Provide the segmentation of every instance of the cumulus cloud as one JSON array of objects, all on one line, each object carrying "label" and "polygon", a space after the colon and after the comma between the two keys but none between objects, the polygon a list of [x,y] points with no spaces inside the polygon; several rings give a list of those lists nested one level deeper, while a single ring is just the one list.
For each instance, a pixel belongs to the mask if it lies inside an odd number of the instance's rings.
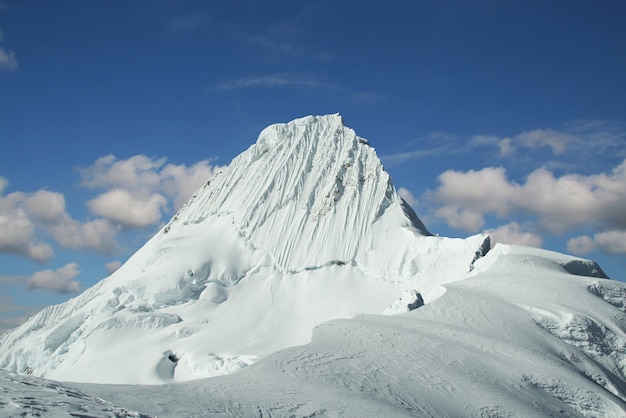
[{"label": "cumulus cloud", "polygon": [[112,154],[99,159],[91,166],[79,169],[82,177],[82,185],[86,187],[106,190],[87,203],[90,212],[102,217],[126,229],[143,228],[159,223],[163,213],[167,211],[171,203],[174,209],[178,209],[198,189],[217,173],[222,167],[212,166],[207,159],[189,166],[183,165],[167,164],[164,158],[155,159],[142,155],[137,155],[124,160],[119,160]]},{"label": "cumulus cloud", "polygon": [[72,219],[69,215],[65,214],[60,222],[47,228],[49,233],[63,248],[78,250],[90,250],[107,255],[113,254],[118,248],[116,238],[116,234],[120,231],[118,227],[103,219],[98,219],[86,222],[80,222]]},{"label": "cumulus cloud", "polygon": [[5,196],[1,194],[6,187],[8,183],[6,179],[0,177],[0,253],[7,253],[25,257],[38,262],[45,262],[53,256],[54,252],[50,245],[41,241],[36,235],[36,227],[27,211],[23,206],[26,195],[19,192],[15,192]]},{"label": "cumulus cloud", "polygon": [[455,206],[446,205],[435,210],[435,216],[445,219],[448,225],[454,228],[475,232],[479,230],[484,224],[484,217],[479,213]]},{"label": "cumulus cloud", "polygon": [[28,281],[27,285],[28,289],[37,289],[48,290],[64,294],[75,293],[80,290],[80,286],[79,282],[73,279],[80,274],[78,263],[70,263],[56,270],[45,270],[34,273]]},{"label": "cumulus cloud", "polygon": [[55,254],[52,248],[49,244],[42,242],[35,237],[35,227],[22,210],[8,213],[0,213],[0,253],[7,253],[26,257],[38,262],[42,263],[51,258]]},{"label": "cumulus cloud", "polygon": [[112,261],[105,264],[105,267],[109,274],[111,274],[118,270],[122,265],[122,262],[120,261]]},{"label": "cumulus cloud", "polygon": [[626,255],[626,231],[616,230],[611,230],[598,233],[593,236],[583,235],[569,240],[567,244],[568,251],[578,255],[583,255],[599,249],[604,252],[617,255]]},{"label": "cumulus cloud", "polygon": [[37,220],[46,224],[51,224],[59,222],[66,213],[65,210],[65,197],[60,193],[52,192],[45,190],[40,190],[25,197],[23,204],[28,213],[34,217]]},{"label": "cumulus cloud", "polygon": [[163,192],[168,196],[174,200],[174,205],[176,209],[182,206],[193,194],[197,190],[220,171],[226,168],[221,166],[211,166],[207,160],[196,163],[191,166],[167,164],[161,172],[162,181],[161,183]]},{"label": "cumulus cloud", "polygon": [[104,193],[86,203],[88,207],[93,214],[103,217],[121,225],[125,228],[131,229],[138,228],[145,228],[160,221],[162,214],[162,208],[167,205],[167,199],[162,195],[155,193],[145,196],[132,194],[129,190],[119,189],[115,189]]},{"label": "cumulus cloud", "polygon": [[597,244],[592,237],[587,235],[584,235],[568,240],[567,245],[567,251],[574,254],[578,255],[582,255],[587,254],[597,249]]},{"label": "cumulus cloud", "polygon": [[516,222],[513,222],[496,228],[483,230],[483,233],[490,235],[492,247],[495,243],[512,244],[523,245],[535,247],[541,247],[543,243],[543,240],[541,236],[535,233],[524,231],[520,225]]},{"label": "cumulus cloud", "polygon": [[108,255],[118,250],[117,234],[124,230],[147,228],[160,223],[163,214],[178,209],[198,189],[224,167],[212,166],[207,159],[189,166],[185,165],[166,164],[165,158],[150,158],[143,155],[138,155],[122,160],[109,155],[96,160],[93,165],[79,170],[85,187],[100,190],[99,194],[87,202],[87,207],[96,219],[81,221],[74,219],[67,211],[64,194],[45,190],[39,190],[31,193],[17,192],[4,194],[9,184],[6,178],[0,176],[0,253],[14,254],[40,262],[48,261],[54,254],[52,244],[44,241],[55,242],[65,249],[89,250]]},{"label": "cumulus cloud", "polygon": [[544,168],[531,172],[522,185],[508,179],[506,169],[490,167],[476,171],[472,170],[465,172],[449,170],[438,176],[440,187],[427,195],[442,206],[434,212],[437,216],[445,219],[453,226],[475,232],[483,225],[485,214],[494,214],[502,218],[518,212],[534,216],[539,225],[551,232],[560,233],[585,225],[598,224],[606,229],[626,229],[626,213],[623,209],[626,205],[626,159],[608,174],[603,173],[586,176],[571,174],[558,177]]},{"label": "cumulus cloud", "polygon": [[42,190],[31,193],[15,192],[5,195],[1,194],[9,183],[5,179],[0,177],[0,253],[7,253],[29,258],[38,262],[48,261],[54,254],[52,246],[42,240],[51,238],[64,248],[80,250],[87,249],[106,254],[111,254],[117,247],[115,236],[120,229],[102,218],[86,222],[80,222],[72,218],[66,211],[64,196],[60,193]]}]

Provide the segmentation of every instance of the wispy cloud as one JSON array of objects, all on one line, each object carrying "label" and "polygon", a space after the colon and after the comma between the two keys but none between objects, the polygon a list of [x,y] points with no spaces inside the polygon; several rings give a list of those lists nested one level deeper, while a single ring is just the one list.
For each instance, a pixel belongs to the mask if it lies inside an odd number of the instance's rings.
[{"label": "wispy cloud", "polygon": [[563,125],[562,129],[537,129],[522,132],[512,136],[476,135],[470,138],[468,145],[477,148],[482,148],[486,153],[490,148],[496,150],[498,156],[517,166],[530,166],[538,164],[547,168],[566,171],[579,170],[591,171],[603,169],[604,161],[616,161],[626,158],[626,149],[623,145],[626,141],[626,127],[622,124],[608,121],[574,120]]},{"label": "wispy cloud", "polygon": [[4,32],[0,29],[0,70],[15,71],[18,67],[18,62],[13,51],[7,49],[1,45],[4,40]]},{"label": "wispy cloud", "polygon": [[188,15],[180,16],[172,19],[168,24],[167,31],[168,34],[184,34],[197,32],[205,28],[210,24],[211,20],[209,16],[202,14],[190,14]]},{"label": "wispy cloud", "polygon": [[386,165],[391,166],[395,166],[400,165],[409,161],[432,156],[445,154],[448,150],[448,146],[441,146],[441,147],[426,149],[415,150],[399,153],[387,155],[380,157],[381,161]]},{"label": "wispy cloud", "polygon": [[580,171],[589,172],[607,169],[606,162],[617,163],[626,158],[626,126],[620,123],[605,121],[583,120],[574,120],[563,125],[562,129],[537,129],[525,131],[509,136],[501,136],[489,134],[478,134],[466,137],[444,132],[430,132],[406,144],[407,151],[382,157],[388,164],[403,164],[412,160],[439,155],[443,156],[471,152],[480,152],[485,160],[498,159],[507,165],[526,168],[543,167],[557,171]]},{"label": "wispy cloud", "polygon": [[248,25],[241,25],[242,32],[246,34],[244,38],[250,45],[260,50],[264,59],[274,60],[291,59],[305,56],[309,59],[325,60],[329,59],[330,54],[326,52],[317,50],[313,45],[316,43],[308,42],[306,28],[308,25],[315,24],[316,11],[314,6],[307,5],[305,6],[296,8],[297,12],[290,16],[284,18],[280,15],[276,15],[277,19],[260,26],[258,30],[251,30]]},{"label": "wispy cloud", "polygon": [[218,84],[208,90],[217,90],[226,91],[249,88],[260,87],[269,87],[298,86],[310,88],[339,89],[340,87],[334,84],[323,81],[314,76],[308,74],[288,73],[277,73],[279,74],[259,75],[252,75]]}]

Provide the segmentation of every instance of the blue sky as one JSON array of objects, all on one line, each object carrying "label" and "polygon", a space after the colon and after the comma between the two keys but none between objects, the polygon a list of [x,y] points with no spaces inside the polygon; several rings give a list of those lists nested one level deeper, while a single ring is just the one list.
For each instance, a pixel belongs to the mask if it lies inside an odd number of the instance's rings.
[{"label": "blue sky", "polygon": [[488,231],[496,241],[533,245],[595,259],[612,278],[626,280],[626,24],[626,3],[619,1],[393,1],[389,2],[315,1],[41,1],[0,0],[0,261],[0,332],[46,305],[63,301],[108,275],[160,228],[192,191],[252,144],[263,127],[310,114],[342,113],[345,123],[372,143],[400,191],[432,232],[455,237]]}]

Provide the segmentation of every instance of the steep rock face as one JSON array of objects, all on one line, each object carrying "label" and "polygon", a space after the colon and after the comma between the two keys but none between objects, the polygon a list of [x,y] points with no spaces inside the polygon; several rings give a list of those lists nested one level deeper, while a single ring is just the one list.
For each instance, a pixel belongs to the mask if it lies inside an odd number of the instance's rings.
[{"label": "steep rock face", "polygon": [[329,319],[348,318],[360,313],[381,313],[405,290],[418,289],[427,303],[442,292],[440,284],[460,280],[470,272],[473,262],[488,249],[488,237],[479,235],[462,240],[431,236],[410,207],[397,194],[372,147],[343,124],[340,115],[301,118],[286,124],[273,125],[262,131],[256,144],[234,159],[229,167],[198,191],[165,226],[115,273],[77,297],[61,305],[46,308],[22,326],[0,337],[0,368],[61,380],[118,383],[157,383],[200,378],[233,372],[279,349],[308,342],[313,327]]}]

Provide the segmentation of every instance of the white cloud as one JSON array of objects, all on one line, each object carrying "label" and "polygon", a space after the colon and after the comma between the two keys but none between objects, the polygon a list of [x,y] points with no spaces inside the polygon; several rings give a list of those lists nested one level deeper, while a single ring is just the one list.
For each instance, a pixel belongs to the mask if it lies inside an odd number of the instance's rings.
[{"label": "white cloud", "polygon": [[564,152],[573,144],[578,142],[582,139],[569,133],[546,129],[537,129],[535,130],[523,132],[514,137],[511,145],[518,145],[530,148],[536,148],[549,147],[554,155],[558,156]]},{"label": "white cloud", "polygon": [[[453,227],[454,214],[462,214],[461,210],[468,213],[483,216],[490,213],[503,217],[518,213],[530,214],[535,217],[538,224],[549,231],[559,233],[574,229],[585,225],[598,224],[607,229],[622,229],[626,227],[626,213],[623,209],[626,205],[626,159],[609,174],[597,174],[586,176],[572,174],[556,177],[549,170],[539,169],[531,172],[523,185],[508,180],[505,169],[490,167],[477,171],[460,172],[449,169],[437,178],[441,184],[439,188],[429,193],[429,197],[443,206],[436,210],[436,215],[448,220]],[[479,222],[461,222],[467,230],[476,231],[481,226]]]},{"label": "white cloud", "polygon": [[259,75],[248,76],[219,84],[209,90],[234,90],[243,88],[260,87],[300,86],[305,87],[318,88],[337,89],[340,87],[333,84],[321,81],[314,76],[306,74],[280,73],[281,74]]},{"label": "white cloud", "polygon": [[599,249],[606,253],[618,255],[626,255],[626,231],[616,230],[611,230],[598,233],[591,237],[587,235],[583,235],[569,240],[567,244],[568,251],[580,255],[587,254],[597,249]]},{"label": "white cloud", "polygon": [[40,263],[47,261],[54,255],[54,251],[50,245],[36,240],[34,236],[34,226],[26,216],[19,212],[10,216],[0,215],[0,253],[6,253],[13,254],[29,258]]},{"label": "white cloud", "polygon": [[595,234],[594,239],[598,244],[599,247],[605,252],[612,254],[619,254],[626,255],[626,231],[611,230]]},{"label": "white cloud", "polygon": [[568,240],[567,245],[567,251],[574,254],[578,255],[582,255],[587,254],[597,249],[597,244],[592,237],[586,236],[588,235],[584,235]]},{"label": "white cloud", "polygon": [[[14,52],[6,49],[0,45],[0,70],[15,71],[18,67],[18,63]],[[4,33],[0,28],[0,44],[4,39]],[[2,5],[0,2],[0,10],[2,9]]]},{"label": "white cloud", "polygon": [[497,142],[498,143],[499,153],[501,157],[503,157],[511,154],[515,151],[512,145],[512,140],[509,138],[505,138]]},{"label": "white cloud", "polygon": [[[52,246],[48,243],[42,241],[42,237],[51,238],[63,247],[80,250],[87,249],[106,254],[111,254],[117,247],[115,237],[119,229],[103,219],[96,219],[85,223],[75,220],[66,212],[64,196],[59,193],[43,190],[39,190],[33,193],[14,192],[5,196],[0,195],[0,253],[9,253],[32,259],[38,262],[44,262],[50,259],[54,254]],[[4,190],[8,183],[5,178],[0,178],[0,191]]]},{"label": "white cloud", "polygon": [[108,155],[98,159],[94,164],[86,168],[80,168],[78,169],[82,177],[82,185],[87,187],[96,188],[117,188],[131,190],[135,192],[148,192],[159,187],[160,177],[158,171],[166,162],[166,158],[153,159],[143,155],[139,155],[133,156],[125,160],[119,160],[113,155]]},{"label": "white cloud", "polygon": [[167,204],[167,199],[163,196],[157,193],[146,196],[132,194],[129,190],[119,189],[113,189],[98,196],[86,203],[91,212],[119,224],[125,228],[131,229],[136,228],[145,228],[151,225],[157,224],[160,220],[162,215],[162,210]]},{"label": "white cloud", "polygon": [[445,219],[449,226],[459,229],[476,232],[484,225],[484,217],[479,213],[453,206],[444,206],[435,210],[435,216]]},{"label": "white cloud", "polygon": [[44,190],[40,190],[26,197],[23,204],[28,213],[39,221],[48,224],[56,223],[60,221],[65,214],[65,197],[60,193],[52,192]]},{"label": "white cloud", "polygon": [[87,203],[88,207],[92,213],[103,217],[128,229],[135,228],[145,228],[159,223],[163,213],[167,211],[172,203],[173,209],[177,209],[188,200],[190,196],[216,174],[222,167],[212,166],[208,160],[199,161],[191,166],[170,164],[165,164],[166,158],[155,159],[142,155],[137,155],[124,160],[119,160],[112,154],[99,159],[91,166],[80,169],[83,186],[106,190]]},{"label": "white cloud", "polygon": [[15,53],[4,48],[0,46],[0,70],[15,71],[18,67],[18,63],[15,57]]},{"label": "white cloud", "polygon": [[34,273],[28,281],[27,285],[28,289],[40,289],[53,291],[64,294],[75,293],[80,290],[80,285],[78,281],[72,280],[80,274],[79,266],[75,263],[70,263],[54,271],[48,269]]},{"label": "white cloud", "polygon": [[445,146],[429,149],[422,149],[403,152],[384,156],[380,158],[382,162],[386,165],[391,166],[395,166],[400,165],[410,160],[439,155],[441,155],[449,151],[449,147]]},{"label": "white cloud", "polygon": [[105,264],[105,266],[106,270],[111,274],[118,270],[122,265],[122,262],[120,261],[112,261]]},{"label": "white cloud", "polygon": [[[8,253],[29,258],[38,262],[45,262],[53,256],[54,252],[52,248],[49,244],[42,242],[35,236],[36,228],[25,209],[21,205],[25,197],[23,193],[16,192],[5,196],[0,195],[0,253]],[[6,179],[4,179],[1,190],[7,185]]]},{"label": "white cloud", "polygon": [[174,200],[174,205],[176,209],[182,206],[198,189],[219,172],[225,168],[220,166],[211,166],[207,160],[203,160],[194,164],[191,166],[167,164],[160,173],[162,179],[161,183],[163,192],[168,196]]},{"label": "white cloud", "polygon": [[177,209],[198,189],[217,173],[223,167],[212,166],[208,160],[200,161],[190,166],[167,164],[165,158],[156,159],[138,155],[122,160],[110,155],[99,159],[91,166],[79,170],[82,177],[82,186],[105,190],[87,203],[87,208],[99,218],[83,222],[76,220],[67,212],[64,194],[40,189],[32,193],[16,192],[4,195],[8,182],[6,178],[0,176],[0,253],[14,254],[40,262],[48,261],[54,254],[53,247],[42,239],[53,240],[64,248],[78,250],[89,250],[108,255],[113,254],[119,247],[116,240],[118,233],[124,229],[144,228],[161,223],[162,214]]},{"label": "white cloud", "polygon": [[525,231],[523,231],[521,226],[517,222],[513,222],[506,225],[501,226],[497,228],[484,230],[483,233],[490,235],[492,247],[495,243],[512,244],[523,245],[535,247],[541,247],[543,243],[542,237],[537,234]]},{"label": "white cloud", "polygon": [[418,201],[408,189],[401,187],[398,191],[399,196],[407,202],[410,206],[415,207],[420,203]]},{"label": "white cloud", "polygon": [[102,254],[109,255],[114,253],[118,247],[116,240],[116,236],[119,231],[119,227],[116,227],[106,220],[102,219],[98,219],[82,223],[73,219],[66,214],[63,217],[62,221],[48,228],[48,232],[62,247],[70,249],[79,250],[88,249]]}]

